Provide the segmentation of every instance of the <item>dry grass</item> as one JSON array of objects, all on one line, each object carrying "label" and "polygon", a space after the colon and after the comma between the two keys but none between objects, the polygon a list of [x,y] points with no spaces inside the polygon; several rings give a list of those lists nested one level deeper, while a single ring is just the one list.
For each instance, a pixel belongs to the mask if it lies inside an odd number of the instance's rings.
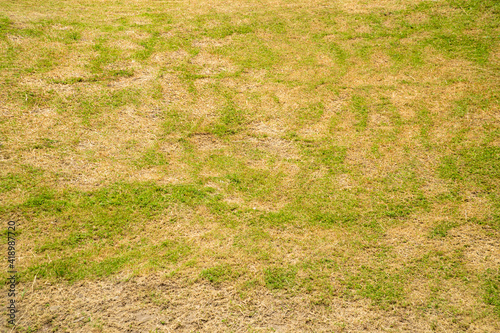
[{"label": "dry grass", "polygon": [[124,332],[306,331],[317,332],[396,331],[491,332],[500,330],[500,148],[499,7],[496,1],[437,0],[337,1],[149,1],[121,2],[86,0],[61,2],[0,1],[0,214],[2,221],[17,220],[19,232],[17,247],[19,277],[17,326],[3,329],[21,332]]}]

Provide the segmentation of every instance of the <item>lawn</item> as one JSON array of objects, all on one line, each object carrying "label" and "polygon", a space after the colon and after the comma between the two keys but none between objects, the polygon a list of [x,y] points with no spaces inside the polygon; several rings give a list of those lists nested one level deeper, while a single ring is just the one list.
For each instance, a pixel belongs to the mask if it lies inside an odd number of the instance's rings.
[{"label": "lawn", "polygon": [[276,0],[120,1],[90,0],[0,1],[0,213],[4,267],[3,279],[7,281],[8,221],[16,222],[16,326],[7,323],[8,285],[2,284],[2,329],[9,332],[500,332],[500,3],[496,0]]}]

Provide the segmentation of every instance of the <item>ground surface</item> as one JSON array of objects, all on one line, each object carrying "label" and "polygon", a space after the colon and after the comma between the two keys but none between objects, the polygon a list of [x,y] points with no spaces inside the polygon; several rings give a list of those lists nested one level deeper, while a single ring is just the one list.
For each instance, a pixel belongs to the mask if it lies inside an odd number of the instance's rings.
[{"label": "ground surface", "polygon": [[[16,327],[6,325],[7,286],[2,285],[2,330],[21,332],[346,332],[369,331],[392,332],[499,332],[500,326],[500,2],[493,0],[249,1],[111,1],[83,0],[49,1],[0,1],[0,215],[6,240],[8,220],[17,222],[16,265],[18,271]],[[1,250],[7,259],[6,241]]]}]

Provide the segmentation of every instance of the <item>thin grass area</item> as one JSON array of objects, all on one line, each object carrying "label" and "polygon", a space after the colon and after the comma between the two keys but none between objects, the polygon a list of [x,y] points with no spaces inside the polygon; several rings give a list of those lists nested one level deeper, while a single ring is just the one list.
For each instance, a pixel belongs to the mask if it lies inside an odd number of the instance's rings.
[{"label": "thin grass area", "polygon": [[[267,294],[291,306],[299,299],[304,313],[313,308],[326,315],[336,313],[341,303],[376,312],[378,330],[406,330],[391,320],[397,315],[419,323],[420,331],[500,331],[500,117],[500,2],[493,0],[280,1],[266,2],[246,0],[220,1],[28,1],[0,2],[0,216],[2,221],[17,220],[17,250],[23,317],[15,328],[19,331],[94,329],[105,331],[117,326],[95,312],[96,322],[61,316],[46,320],[47,309],[30,310],[33,292],[52,284],[71,290],[84,283],[108,283],[154,276],[188,291],[203,287],[235,291],[242,302]],[[162,320],[164,324],[135,320],[129,328],[152,332],[155,326],[206,331],[279,329],[266,322],[242,324],[230,315],[223,326],[178,326],[174,319]],[[309,321],[312,331],[363,330],[356,318],[328,324],[318,316]],[[149,301],[162,303],[168,301],[156,294]],[[60,300],[61,307],[72,307]]]}]

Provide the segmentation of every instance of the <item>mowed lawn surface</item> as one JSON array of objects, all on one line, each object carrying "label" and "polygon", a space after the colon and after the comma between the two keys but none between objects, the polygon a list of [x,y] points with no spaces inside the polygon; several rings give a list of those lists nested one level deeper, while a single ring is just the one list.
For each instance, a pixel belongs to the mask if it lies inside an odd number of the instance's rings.
[{"label": "mowed lawn surface", "polygon": [[[83,0],[51,1],[0,0],[0,215],[6,240],[7,220],[17,221],[17,267],[19,274],[16,332],[339,332],[374,331],[500,332],[500,2],[493,0],[388,0],[302,1],[273,0],[125,1]],[[2,286],[2,325],[6,324],[7,288]],[[5,240],[1,250],[8,257]]]}]

